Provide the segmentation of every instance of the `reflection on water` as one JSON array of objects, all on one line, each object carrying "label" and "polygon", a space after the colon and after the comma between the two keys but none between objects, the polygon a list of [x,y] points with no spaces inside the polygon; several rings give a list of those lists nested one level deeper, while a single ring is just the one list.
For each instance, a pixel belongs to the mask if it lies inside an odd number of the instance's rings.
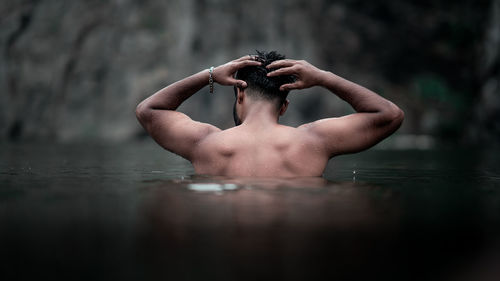
[{"label": "reflection on water", "polygon": [[[177,278],[196,268],[191,274],[198,277],[209,276],[230,280],[253,279],[257,276],[265,276],[271,280],[294,280],[309,279],[316,280],[326,273],[347,270],[343,274],[356,269],[352,267],[367,258],[358,252],[371,252],[372,247],[383,247],[391,233],[397,227],[399,215],[396,202],[385,205],[382,213],[370,197],[370,192],[379,192],[390,203],[391,191],[377,191],[377,187],[366,185],[356,185],[350,182],[330,182],[321,178],[289,179],[242,179],[191,177],[183,180],[157,181],[150,186],[150,194],[139,209],[144,220],[141,225],[141,241],[147,241],[141,248],[149,259],[150,270],[163,277]],[[161,266],[164,262],[173,265],[166,276]],[[370,267],[378,266],[378,261],[369,262]],[[354,250],[350,255],[347,251],[350,247]],[[378,239],[376,246],[371,243]]]},{"label": "reflection on water", "polygon": [[[177,225],[197,225],[219,221],[232,225],[249,226],[277,224],[282,227],[307,228],[314,226],[335,225],[345,227],[367,227],[393,223],[398,210],[391,202],[390,197],[395,195],[389,190],[381,191],[377,187],[364,184],[356,185],[350,182],[330,182],[322,178],[268,179],[220,178],[194,176],[181,180],[169,180],[151,185],[148,200],[144,200],[140,210],[146,210],[149,215],[154,215],[157,222],[175,220]],[[383,216],[378,213],[374,204],[370,198],[371,192],[379,192],[386,200]],[[176,204],[179,202],[189,202],[189,204]]]},{"label": "reflection on water", "polygon": [[369,279],[400,280],[497,280],[500,249],[500,161],[492,151],[451,150],[447,151],[371,151],[356,155],[338,157],[329,164],[323,178],[272,179],[193,176],[193,170],[189,163],[158,148],[153,144],[132,144],[113,146],[85,145],[5,145],[0,151],[0,244],[1,268],[8,280],[37,278],[95,280],[257,280],[365,280]]}]

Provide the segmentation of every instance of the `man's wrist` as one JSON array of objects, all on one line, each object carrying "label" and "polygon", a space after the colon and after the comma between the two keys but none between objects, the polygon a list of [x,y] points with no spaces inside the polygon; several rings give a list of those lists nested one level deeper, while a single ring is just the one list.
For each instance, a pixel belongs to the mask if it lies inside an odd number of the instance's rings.
[{"label": "man's wrist", "polygon": [[331,72],[330,71],[320,70],[318,74],[317,73],[318,83],[317,81],[318,86],[327,87],[329,87],[328,86],[332,80],[336,79],[337,76]]}]

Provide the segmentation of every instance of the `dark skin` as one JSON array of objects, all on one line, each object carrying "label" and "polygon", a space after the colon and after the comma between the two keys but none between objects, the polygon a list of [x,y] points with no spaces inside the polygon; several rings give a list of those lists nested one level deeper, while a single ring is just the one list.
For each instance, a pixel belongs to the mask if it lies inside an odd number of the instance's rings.
[{"label": "dark skin", "polygon": [[213,76],[216,83],[228,86],[237,86],[236,105],[236,114],[243,124],[226,130],[222,130],[212,125],[194,121],[186,115],[176,110],[180,104],[204,87],[208,85],[209,73],[205,70],[167,86],[146,99],[138,105],[136,112],[138,120],[158,144],[166,149],[191,161],[197,173],[212,175],[265,177],[288,177],[321,176],[329,159],[337,155],[362,151],[378,143],[399,128],[404,118],[403,111],[393,103],[361,86],[329,72],[321,70],[303,60],[282,60],[271,63],[266,67],[276,69],[267,76],[293,75],[297,78],[294,83],[282,85],[281,90],[298,90],[317,86],[324,87],[348,103],[355,109],[356,113],[337,118],[328,118],[305,124],[295,128],[278,124],[278,118],[287,110],[288,100],[280,106],[277,102],[261,99],[250,93],[245,81],[235,79],[234,74],[242,67],[261,64],[248,55],[215,68]]}]

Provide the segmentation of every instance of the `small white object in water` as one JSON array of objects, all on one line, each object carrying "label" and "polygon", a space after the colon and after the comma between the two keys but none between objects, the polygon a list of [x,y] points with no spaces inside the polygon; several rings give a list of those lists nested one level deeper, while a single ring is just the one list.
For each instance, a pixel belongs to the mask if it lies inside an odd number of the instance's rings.
[{"label": "small white object in water", "polygon": [[188,188],[195,191],[207,192],[208,191],[222,191],[221,185],[219,184],[214,184],[208,183],[210,184],[188,184]]},{"label": "small white object in water", "polygon": [[200,183],[196,184],[188,184],[188,188],[191,190],[203,192],[221,192],[225,190],[235,190],[239,187],[235,184],[227,184],[207,183]]},{"label": "small white object in water", "polygon": [[235,190],[239,187],[235,184],[224,184],[223,187],[224,190]]}]

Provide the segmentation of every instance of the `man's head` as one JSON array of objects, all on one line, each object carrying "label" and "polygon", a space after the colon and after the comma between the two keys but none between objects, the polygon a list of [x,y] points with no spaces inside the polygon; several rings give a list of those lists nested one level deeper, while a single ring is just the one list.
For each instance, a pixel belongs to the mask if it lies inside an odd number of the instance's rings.
[{"label": "man's head", "polygon": [[236,98],[233,112],[236,125],[242,124],[238,116],[236,107],[238,100],[238,93],[242,92],[250,98],[257,100],[264,100],[276,105],[276,111],[283,111],[282,107],[288,105],[287,98],[289,91],[281,91],[280,86],[284,84],[292,83],[295,81],[295,77],[291,75],[285,75],[272,77],[268,77],[266,74],[276,69],[269,69],[265,67],[274,61],[285,59],[285,56],[273,51],[270,52],[256,51],[256,55],[252,55],[254,59],[262,63],[260,66],[249,66],[239,69],[236,74],[235,79],[246,81],[247,85],[246,89],[234,87]]}]

